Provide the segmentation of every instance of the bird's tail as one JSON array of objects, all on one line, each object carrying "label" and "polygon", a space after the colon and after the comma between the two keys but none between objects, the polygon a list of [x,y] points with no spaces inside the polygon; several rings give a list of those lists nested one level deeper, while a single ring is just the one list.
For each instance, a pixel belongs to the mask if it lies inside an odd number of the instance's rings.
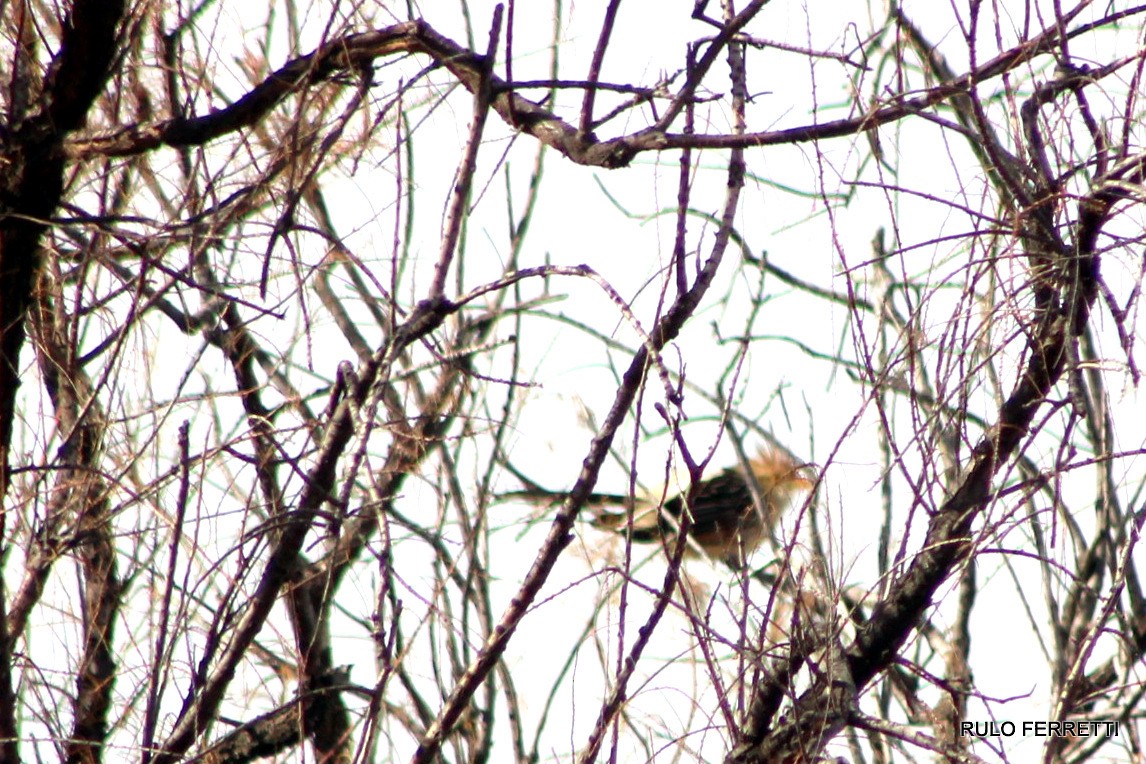
[{"label": "bird's tail", "polygon": [[[637,501],[632,514],[623,509],[631,500],[626,496],[623,501],[619,503],[600,505],[590,519],[590,524],[595,528],[621,534],[626,533],[631,527],[631,539],[637,543],[650,543],[662,539],[662,529],[656,507],[646,500]],[[630,516],[632,520],[630,527]]]},{"label": "bird's tail", "polygon": [[[630,515],[628,508],[633,506],[633,540],[639,543],[649,543],[660,538],[655,503],[646,497],[606,493],[590,493],[583,505],[589,512],[588,520],[593,527],[612,532],[622,533],[628,525]],[[540,507],[558,505],[569,497],[569,493],[546,490],[538,487],[531,487],[526,489],[499,494],[499,499],[510,499],[523,500]]]}]

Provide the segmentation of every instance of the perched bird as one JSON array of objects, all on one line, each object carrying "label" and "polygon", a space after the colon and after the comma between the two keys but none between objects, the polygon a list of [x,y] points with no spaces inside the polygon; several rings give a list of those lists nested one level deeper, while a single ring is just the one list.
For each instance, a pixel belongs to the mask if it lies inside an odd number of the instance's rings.
[{"label": "perched bird", "polygon": [[[691,551],[702,550],[707,556],[737,566],[767,537],[781,514],[799,491],[810,489],[814,483],[805,466],[798,463],[788,454],[774,449],[764,449],[748,465],[756,484],[752,485],[741,467],[730,468],[697,484],[691,495],[691,521],[687,530]],[[601,512],[592,519],[595,527],[628,534],[636,543],[670,543],[675,539],[688,498],[688,492],[670,498],[658,508],[650,502],[639,503],[632,515],[626,512]],[[753,491],[758,489],[760,505],[754,500]]]}]

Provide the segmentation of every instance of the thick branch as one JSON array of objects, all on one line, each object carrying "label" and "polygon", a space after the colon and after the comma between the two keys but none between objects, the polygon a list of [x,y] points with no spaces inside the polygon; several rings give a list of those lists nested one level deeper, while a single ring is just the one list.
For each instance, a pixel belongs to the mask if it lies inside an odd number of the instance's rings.
[{"label": "thick branch", "polygon": [[400,53],[425,53],[447,69],[473,94],[488,86],[491,93],[490,105],[507,124],[517,127],[579,164],[612,168],[627,166],[638,153],[678,148],[727,149],[805,142],[856,134],[898,120],[965,93],[975,84],[997,77],[1036,56],[1051,51],[1059,42],[1060,30],[1055,25],[960,77],[858,117],[757,133],[706,135],[667,133],[660,125],[602,142],[591,133],[584,133],[542,106],[516,94],[511,84],[489,72],[486,57],[463,47],[435,31],[421,19],[378,30],[345,36],[287,63],[230,106],[199,116],[133,125],[102,135],[73,140],[66,149],[71,159],[140,154],[161,146],[200,145],[257,123],[291,94],[340,74],[356,72],[372,65],[375,59]]},{"label": "thick branch", "polygon": [[[64,164],[57,150],[64,133],[80,126],[96,97],[103,89],[116,47],[116,30],[124,9],[123,0],[77,0],[63,29],[60,49],[51,62],[41,97],[46,107],[15,129],[0,146],[0,164],[4,169],[0,183],[0,506],[8,494],[10,475],[10,451],[18,385],[20,356],[25,342],[25,322],[40,262],[39,251],[47,220],[58,205],[63,187]],[[5,592],[0,592],[0,761],[18,761],[16,711],[11,676],[14,635],[6,630]],[[0,523],[0,539],[5,535]]]}]

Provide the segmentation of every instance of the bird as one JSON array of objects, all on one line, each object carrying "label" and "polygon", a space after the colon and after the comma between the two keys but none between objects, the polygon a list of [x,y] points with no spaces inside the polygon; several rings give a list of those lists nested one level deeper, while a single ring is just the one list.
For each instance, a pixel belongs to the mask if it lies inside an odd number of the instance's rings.
[{"label": "bird", "polygon": [[[813,488],[814,482],[807,466],[799,463],[787,452],[772,448],[765,448],[747,463],[756,484],[752,485],[742,466],[727,468],[714,476],[700,481],[692,490],[673,496],[658,507],[656,501],[638,500],[633,512],[600,511],[590,520],[594,527],[628,536],[635,543],[661,543],[670,551],[680,529],[685,506],[689,506],[691,522],[686,524],[689,544],[685,551],[695,557],[699,550],[710,559],[723,561],[738,568],[770,533],[783,512],[799,492]],[[754,498],[754,489],[759,491],[760,507]]]}]

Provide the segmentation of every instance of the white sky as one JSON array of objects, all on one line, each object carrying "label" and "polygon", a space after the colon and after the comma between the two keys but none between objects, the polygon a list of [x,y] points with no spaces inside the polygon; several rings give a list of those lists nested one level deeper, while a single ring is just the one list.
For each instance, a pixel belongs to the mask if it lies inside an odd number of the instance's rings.
[{"label": "white sky", "polygon": [[[742,195],[738,226],[752,252],[821,287],[845,291],[844,269],[868,262],[876,229],[896,225],[907,254],[891,268],[933,286],[956,281],[967,273],[965,241],[969,220],[946,202],[977,207],[982,174],[963,143],[929,125],[908,121],[878,131],[887,151],[903,150],[894,179],[866,167],[863,180],[925,189],[931,198],[889,198],[877,188],[860,189],[855,199],[825,215],[820,195],[844,194],[868,150],[867,137],[748,151],[750,180]],[[791,337],[823,353],[853,354],[852,322],[844,310],[809,300],[771,278],[753,334],[778,338],[754,341],[735,392],[740,405],[802,458],[823,466],[834,453],[816,508],[838,542],[832,570],[853,586],[873,587],[882,475],[875,438],[879,424],[864,388],[849,381],[845,370],[811,358],[782,337]],[[646,330],[652,324],[660,272],[671,257],[678,155],[641,155],[630,168],[613,171],[575,166],[551,151],[521,265],[588,263],[629,301]],[[624,368],[629,356],[604,354],[600,342],[555,321],[534,318],[522,328],[525,376],[538,384],[525,393],[508,442],[514,466],[554,490],[572,485],[593,435],[583,411],[601,421],[616,391],[613,364]],[[1011,564],[1044,630],[1040,574],[1021,556],[986,555],[981,560],[972,657],[978,688],[995,699],[1015,699],[992,707],[997,719],[1046,720],[1049,677],[1040,647],[1016,600]],[[606,652],[617,649],[616,576],[598,575],[606,537],[588,528],[558,566],[505,657],[525,697],[527,730],[541,712],[540,703],[598,603],[607,602],[594,624]],[[646,684],[634,683],[629,710],[653,728],[701,730],[688,738],[689,748],[716,757],[728,744],[697,718],[720,725],[704,668],[690,661],[688,622],[670,611],[646,656]],[[850,92],[839,65],[824,60],[809,68],[794,54],[767,53],[749,58],[750,130],[759,131],[849,116]],[[422,296],[437,251],[445,201],[469,123],[468,95],[447,100],[416,133],[416,273],[403,297]],[[492,119],[475,187],[482,195],[465,243],[466,290],[501,275],[506,253],[505,166],[520,209],[535,147],[532,137],[517,137],[504,166],[494,164],[508,146],[509,129]],[[624,2],[602,79],[644,85],[681,64],[685,42],[704,33],[704,26],[686,19],[688,2]],[[693,320],[664,356],[671,370],[685,369],[687,381],[713,391],[737,349],[715,340],[743,332],[753,283],[733,274],[737,252],[730,248],[720,277]],[[348,247],[386,284],[394,224],[392,163],[368,154],[352,176],[328,186],[333,215]],[[773,2],[751,28],[785,44],[848,52],[873,24],[860,4],[830,4],[831,12],[811,13],[801,4]],[[595,721],[604,687],[595,649],[585,647],[557,692],[542,753],[562,762],[571,759]],[[495,614],[505,606],[538,550],[547,525],[527,523],[531,507],[497,505]],[[632,347],[635,336],[609,300],[590,282],[554,279],[549,288],[566,299],[548,307]],[[630,422],[614,444],[650,487],[659,484],[671,443],[651,406],[660,393],[653,382],[641,423],[653,432],[636,437]],[[514,74],[517,79],[548,77],[549,3],[517,4]],[[583,77],[600,22],[600,3],[569,5],[560,50],[563,77]],[[949,5],[919,2],[904,6],[960,73],[967,65]],[[726,572],[695,562],[688,569],[713,602],[714,630],[733,635],[738,596]],[[1122,450],[1142,447],[1143,402],[1123,375],[1109,376]],[[346,621],[337,647],[363,686],[375,684],[372,647],[362,626]],[[352,354],[330,326],[294,357],[324,378]],[[919,313],[923,335],[935,341],[959,314],[959,289],[935,289]],[[702,154],[693,204],[711,215],[722,201],[724,153]],[[690,394],[686,435],[694,454],[703,453],[715,439],[714,407]],[[417,592],[433,583],[427,560],[410,546],[400,547],[410,618],[418,617]],[[425,3],[423,15],[436,30],[461,42],[466,34],[455,3]],[[1069,505],[1084,510],[1093,500],[1092,474],[1067,474],[1061,489]],[[186,347],[155,340],[155,368],[181,368]],[[296,336],[302,318],[292,306],[277,337],[265,322],[258,327],[271,346]],[[1112,369],[1122,360],[1107,317],[1099,315],[1096,327]],[[598,488],[621,493],[628,486],[624,464],[608,464]],[[1039,740],[1006,740],[1008,761],[1034,761]],[[707,256],[714,226],[692,217],[690,245]],[[482,48],[494,4],[467,3]],[[357,615],[373,610],[374,581],[343,601]],[[628,647],[650,601],[633,588],[634,606],[626,621]],[[1121,290],[1139,276],[1135,264],[1110,261],[1103,272],[1125,276],[1111,286]],[[218,61],[229,65],[244,51],[229,35],[219,35]],[[650,586],[660,586],[664,564],[656,555],[636,576]],[[408,482],[406,506],[435,506],[432,492]],[[895,479],[896,515],[906,532],[909,491]],[[259,29],[244,7],[227,9],[224,23]],[[211,475],[215,490],[243,490],[242,476]],[[1142,461],[1127,459],[1125,486],[1133,487],[1143,476]],[[557,109],[572,120],[580,95],[567,90]],[[970,404],[993,420],[993,402],[983,388]],[[288,42],[272,40],[269,59],[275,67],[287,56]],[[601,138],[640,127],[634,119],[603,127]],[[727,440],[718,446],[714,467],[736,462]],[[305,52],[318,41],[323,24],[314,22],[299,46]],[[295,283],[271,283],[271,297],[290,300]],[[1105,50],[1088,51],[1082,41],[1071,50],[1082,59],[1106,57]],[[380,68],[378,81],[417,70],[413,67]],[[989,28],[981,36],[983,60],[996,51]],[[907,546],[916,551],[923,527],[917,515]],[[382,7],[368,23],[380,26],[397,21]],[[1015,499],[992,510],[992,517],[1020,509]],[[196,438],[206,443],[212,422],[200,420]],[[972,703],[971,719],[986,722],[989,712]],[[154,388],[178,384],[159,375],[145,383]],[[997,3],[1017,18],[1025,3]],[[903,419],[892,423],[902,437],[914,423]],[[714,109],[710,132],[728,127]],[[540,282],[523,285],[526,297],[540,294]],[[869,277],[859,269],[852,274],[861,290]],[[248,244],[260,265],[264,243]],[[1006,542],[1030,546],[1016,531]],[[941,628],[948,613],[944,605],[934,619]],[[508,474],[499,490],[517,488]]]}]

